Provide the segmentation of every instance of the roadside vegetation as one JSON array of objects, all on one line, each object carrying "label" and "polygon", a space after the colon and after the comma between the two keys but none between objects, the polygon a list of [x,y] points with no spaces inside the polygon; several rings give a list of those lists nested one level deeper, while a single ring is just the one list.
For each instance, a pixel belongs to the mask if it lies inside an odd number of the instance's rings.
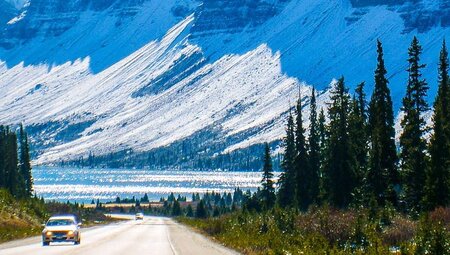
[{"label": "roadside vegetation", "polygon": [[259,213],[245,210],[216,217],[210,217],[203,219],[184,217],[178,219],[180,222],[195,228],[227,246],[235,249],[245,254],[382,254],[449,254],[450,246],[449,221],[450,209],[441,208],[423,216],[417,221],[388,209],[375,212],[362,209],[338,210],[326,206],[322,207],[315,207],[305,212],[275,208]]},{"label": "roadside vegetation", "polygon": [[46,212],[43,200],[37,198],[32,196],[33,188],[33,180],[31,174],[31,167],[29,153],[29,148],[27,135],[22,126],[19,127],[18,134],[8,127],[0,126],[0,242],[21,238],[38,234],[40,231],[40,225],[46,215]]},{"label": "roadside vegetation", "polygon": [[97,208],[84,208],[84,206],[77,203],[73,204],[69,203],[47,202],[33,194],[33,178],[31,173],[31,169],[28,139],[25,129],[20,125],[17,132],[9,127],[0,126],[0,243],[3,242],[37,235],[41,233],[42,229],[42,225],[52,214],[74,214],[84,222],[82,223],[86,226],[111,222],[112,220],[104,215],[102,211]]},{"label": "roadside vegetation", "polygon": [[43,222],[47,215],[47,214],[44,202],[40,199],[36,198],[22,199],[16,199],[6,190],[0,188],[0,243],[11,240],[37,235],[42,231],[41,223]]},{"label": "roadside vegetation", "polygon": [[302,111],[304,98],[300,95],[294,112],[288,114],[284,147],[284,155],[281,162],[282,173],[275,186],[272,171],[272,160],[269,145],[266,146],[261,186],[256,192],[245,196],[239,209],[220,215],[218,207],[205,200],[197,204],[207,208],[206,213],[199,213],[202,207],[198,207],[192,217],[181,217],[180,221],[196,228],[223,243],[247,254],[436,254],[443,255],[450,254],[450,84],[448,73],[449,65],[447,48],[444,41],[440,56],[438,93],[433,108],[432,126],[428,127],[424,118],[430,108],[426,102],[428,83],[422,78],[421,70],[427,66],[420,62],[422,48],[415,37],[408,51],[408,79],[406,83],[406,92],[402,102],[402,130],[398,145],[395,137],[393,103],[391,99],[382,45],[379,41],[377,46],[378,62],[375,73],[375,85],[370,101],[366,101],[364,82],[358,85],[353,96],[349,92],[343,77],[333,85],[327,109],[316,109],[316,91],[312,90],[310,101],[309,131],[307,135],[303,122]]}]

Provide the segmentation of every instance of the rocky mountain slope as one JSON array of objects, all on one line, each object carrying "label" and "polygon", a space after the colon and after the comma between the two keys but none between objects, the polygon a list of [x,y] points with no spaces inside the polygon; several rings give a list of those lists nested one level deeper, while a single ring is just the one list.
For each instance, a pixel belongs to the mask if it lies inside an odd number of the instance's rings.
[{"label": "rocky mountain slope", "polygon": [[[310,85],[325,91],[332,80],[343,75],[352,89],[360,81],[367,81],[367,93],[371,91],[373,71],[375,66],[375,42],[378,37],[384,42],[392,91],[397,111],[404,92],[406,77],[406,52],[412,36],[417,35],[424,46],[423,61],[428,64],[425,76],[430,83],[430,102],[436,93],[437,59],[442,39],[450,33],[450,0],[393,1],[389,0],[208,0],[157,1],[153,0],[31,0],[17,4],[5,14],[0,14],[0,122],[6,124],[23,122],[30,127],[37,155],[36,163],[47,163],[74,159],[91,154],[104,155],[120,151],[144,152],[199,138],[199,134],[211,134],[207,140],[223,141],[220,146],[202,151],[212,156],[268,141],[278,140],[283,136],[285,114],[296,99],[300,85],[303,95],[309,95]],[[324,105],[328,97],[326,92],[319,97],[319,103]],[[0,5],[13,5],[0,0]]]}]

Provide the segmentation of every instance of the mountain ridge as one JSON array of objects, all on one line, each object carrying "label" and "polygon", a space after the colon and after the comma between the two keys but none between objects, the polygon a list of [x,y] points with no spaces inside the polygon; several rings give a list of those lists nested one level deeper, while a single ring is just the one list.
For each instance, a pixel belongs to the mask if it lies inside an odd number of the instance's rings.
[{"label": "mountain ridge", "polygon": [[[52,0],[31,0],[28,7],[21,10],[26,15],[7,25],[0,37],[0,122],[7,124],[23,122],[30,127],[38,164],[79,159],[91,154],[100,155],[130,150],[140,153],[166,147],[194,136],[203,130],[215,129],[224,144],[208,152],[211,157],[268,141],[279,141],[284,134],[284,118],[298,94],[298,87],[302,86],[302,95],[309,96],[311,85],[324,91],[334,79],[344,75],[351,88],[364,79],[367,83],[366,93],[370,93],[375,62],[375,42],[378,37],[384,42],[388,69],[395,106],[398,112],[406,81],[406,52],[413,35],[418,35],[424,46],[423,61],[429,65],[424,75],[431,85],[429,101],[433,100],[436,90],[437,64],[440,42],[450,30],[445,24],[447,16],[441,14],[439,23],[430,22],[421,14],[415,19],[417,13],[432,13],[436,6],[422,0],[422,9],[410,10],[409,0],[400,5],[389,5],[389,1],[307,0],[253,0],[233,3],[219,0],[199,1],[167,1],[163,3],[147,0],[97,1],[95,6],[88,0],[62,7]],[[319,105],[324,106],[329,95],[325,91],[319,98]],[[447,4],[448,0],[440,0],[437,7]],[[408,22],[405,13],[412,19],[420,23]]]}]

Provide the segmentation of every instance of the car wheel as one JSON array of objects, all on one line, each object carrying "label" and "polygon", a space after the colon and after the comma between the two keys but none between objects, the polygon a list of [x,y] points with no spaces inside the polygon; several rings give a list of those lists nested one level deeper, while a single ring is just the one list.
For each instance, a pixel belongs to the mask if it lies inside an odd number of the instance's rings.
[{"label": "car wheel", "polygon": [[50,242],[45,242],[44,240],[43,245],[44,246],[49,246]]}]

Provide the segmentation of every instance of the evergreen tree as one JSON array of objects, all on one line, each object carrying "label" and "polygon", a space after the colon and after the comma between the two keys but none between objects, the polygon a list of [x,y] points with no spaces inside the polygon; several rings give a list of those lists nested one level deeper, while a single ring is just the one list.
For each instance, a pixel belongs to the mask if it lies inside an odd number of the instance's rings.
[{"label": "evergreen tree", "polygon": [[219,217],[220,215],[220,211],[218,207],[216,206],[213,211],[213,217]]},{"label": "evergreen tree", "polygon": [[6,143],[5,164],[6,182],[6,186],[10,193],[16,197],[23,197],[25,189],[24,181],[19,171],[18,166],[18,157],[17,150],[18,152],[17,143],[17,137],[15,133],[11,132],[7,128],[6,135]]},{"label": "evergreen tree", "polygon": [[145,193],[143,198],[141,198],[141,202],[147,202],[145,203],[149,202],[149,198],[147,193]]},{"label": "evergreen tree", "polygon": [[331,97],[331,103],[328,111],[330,123],[329,124],[329,138],[326,162],[325,167],[327,177],[327,181],[326,185],[329,197],[329,200],[332,205],[339,207],[347,207],[350,203],[355,182],[354,179],[354,172],[353,168],[355,163],[354,157],[351,153],[351,148],[348,125],[348,120],[350,109],[350,98],[348,94],[348,89],[345,87],[344,78],[341,78],[334,86]]},{"label": "evergreen tree", "polygon": [[270,148],[268,144],[266,142],[265,147],[264,160],[263,173],[263,177],[261,182],[262,186],[261,194],[261,198],[263,205],[266,209],[273,207],[276,197],[275,198],[275,193],[273,177],[272,159],[270,153]]},{"label": "evergreen tree", "polygon": [[7,176],[5,167],[6,143],[6,134],[4,126],[0,126],[0,188],[6,188],[7,178]]},{"label": "evergreen tree", "polygon": [[309,186],[308,190],[310,202],[315,203],[319,202],[319,196],[320,180],[319,182],[321,160],[320,157],[320,134],[319,125],[317,117],[317,113],[316,92],[313,87],[312,91],[310,103],[310,124],[309,131],[310,131],[308,139],[309,143],[309,166],[310,174],[308,182],[309,182]]},{"label": "evergreen tree", "polygon": [[354,202],[362,205],[368,203],[367,199],[370,195],[367,189],[366,182],[367,169],[368,147],[366,101],[364,91],[364,83],[360,83],[355,90],[356,94],[352,101],[352,105],[349,120],[349,129],[351,144],[351,153],[355,158],[355,177],[356,185],[355,183]]},{"label": "evergreen tree", "polygon": [[192,217],[194,216],[193,209],[190,203],[187,207],[186,216],[188,217]]},{"label": "evergreen tree", "polygon": [[284,142],[285,151],[282,162],[282,169],[283,171],[280,176],[279,181],[278,202],[281,207],[285,207],[292,206],[296,205],[295,194],[296,194],[295,183],[295,175],[294,160],[296,155],[295,150],[295,145],[294,122],[293,117],[291,111],[289,114],[286,131],[286,136]]},{"label": "evergreen tree", "polygon": [[387,201],[395,205],[397,201],[397,196],[394,188],[399,184],[399,180],[397,168],[397,155],[396,151],[393,106],[388,85],[388,81],[386,77],[387,72],[384,64],[382,44],[379,40],[377,44],[378,62],[375,74],[375,85],[369,106],[369,122],[370,138],[368,179],[368,186],[379,205],[384,205]]},{"label": "evergreen tree", "polygon": [[20,125],[19,135],[20,151],[20,173],[24,181],[25,190],[24,191],[24,195],[27,197],[31,197],[33,193],[33,180],[31,171],[31,167],[29,151],[29,147],[27,135],[22,125]]},{"label": "evergreen tree", "polygon": [[305,138],[304,133],[302,114],[302,97],[299,89],[299,96],[296,107],[296,118],[295,139],[296,145],[295,147],[296,155],[294,163],[295,171],[295,183],[296,199],[298,203],[299,209],[306,210],[311,202],[309,195],[309,188],[310,174],[308,161],[308,157]]},{"label": "evergreen tree", "polygon": [[446,207],[450,202],[450,137],[448,131],[450,128],[450,114],[449,110],[450,90],[450,82],[448,73],[449,67],[449,62],[447,48],[444,40],[440,55],[439,76],[439,84],[438,93],[434,104],[433,125],[433,131],[434,131],[430,140],[429,150],[430,156],[430,165],[426,174],[425,197],[425,209],[431,210],[439,206]]},{"label": "evergreen tree", "polygon": [[180,216],[182,213],[181,207],[179,201],[177,200],[176,199],[173,203],[171,215],[174,216]]},{"label": "evergreen tree", "polygon": [[328,148],[327,143],[328,145],[328,134],[326,126],[326,122],[325,113],[322,107],[319,114],[318,125],[319,142],[320,152],[319,185],[319,192],[318,203],[322,203],[326,201],[328,196],[326,186],[327,181],[326,168],[326,158]]},{"label": "evergreen tree", "polygon": [[404,180],[404,197],[409,209],[417,212],[421,210],[420,205],[423,199],[425,180],[426,158],[425,152],[426,148],[426,142],[423,137],[425,130],[425,121],[422,117],[423,113],[428,110],[428,106],[425,100],[425,98],[428,87],[425,80],[421,78],[422,75],[420,70],[426,66],[420,63],[420,56],[422,49],[416,37],[414,37],[409,52],[409,69],[408,67],[409,77],[406,94],[403,100],[403,105],[402,109],[404,114],[401,124],[403,131],[400,137],[400,143],[401,151],[400,156],[401,168]]},{"label": "evergreen tree", "polygon": [[208,211],[207,211],[205,203],[203,199],[201,199],[197,206],[195,214],[196,218],[207,218],[208,216]]}]

